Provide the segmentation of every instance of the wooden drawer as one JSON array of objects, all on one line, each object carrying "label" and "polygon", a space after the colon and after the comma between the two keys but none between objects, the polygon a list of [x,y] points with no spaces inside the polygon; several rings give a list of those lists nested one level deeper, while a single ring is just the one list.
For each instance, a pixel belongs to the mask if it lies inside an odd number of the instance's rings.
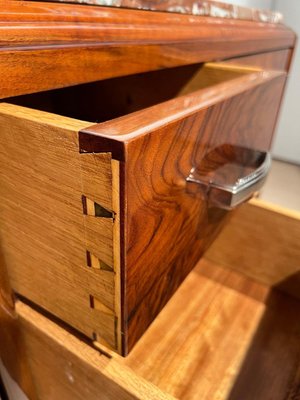
[{"label": "wooden drawer", "polygon": [[[300,214],[281,209],[256,200],[239,208],[209,251],[194,269],[127,358],[123,358],[115,354],[101,354],[51,321],[18,300],[16,304],[16,315],[8,317],[4,306],[0,308],[1,321],[0,342],[2,361],[12,378],[18,383],[31,399],[36,395],[39,400],[68,399],[151,399],[211,399],[280,400],[297,397],[299,393],[299,356],[300,348],[299,335],[300,323],[299,319],[300,305],[299,298]],[[283,284],[289,280],[299,287],[297,297]],[[259,225],[265,236],[257,235]],[[237,240],[240,251],[238,261],[236,248]],[[242,231],[242,238],[238,239]]]},{"label": "wooden drawer", "polygon": [[[131,349],[172,295],[216,236],[229,212],[209,202],[207,188],[187,180],[193,170],[210,174],[214,165],[223,163],[224,154],[235,162],[233,148],[264,151],[269,149],[285,80],[285,73],[219,64],[207,64],[182,67],[8,99],[0,105],[1,155],[1,245],[13,290],[22,298],[34,303],[92,339],[125,354]],[[245,174],[244,166],[239,173]]]}]

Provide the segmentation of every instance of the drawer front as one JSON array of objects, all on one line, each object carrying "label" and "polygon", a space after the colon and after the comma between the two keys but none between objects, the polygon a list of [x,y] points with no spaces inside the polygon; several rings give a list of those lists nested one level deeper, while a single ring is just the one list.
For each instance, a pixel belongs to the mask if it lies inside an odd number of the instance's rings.
[{"label": "drawer front", "polygon": [[[206,159],[210,160],[215,154],[217,159],[230,146],[254,150],[267,151],[270,147],[273,132],[285,79],[285,73],[254,72],[186,96],[135,114],[89,128],[80,134],[81,151],[100,151],[111,145],[113,157],[121,159],[123,189],[121,206],[124,210],[124,228],[121,232],[121,238],[124,249],[122,262],[124,274],[122,280],[122,288],[125,341],[124,346],[125,351],[130,350],[171,296],[219,232],[228,215],[228,211],[211,205],[204,190],[198,185],[188,184],[187,179],[192,169],[201,166]],[[109,142],[102,143],[102,136]],[[222,66],[217,72],[222,73]]]},{"label": "drawer front", "polygon": [[285,80],[285,73],[254,70],[218,65],[208,65],[181,88],[178,98],[93,126],[89,123],[8,104],[0,104],[0,125],[2,146],[1,159],[1,237],[3,250],[12,287],[15,292],[46,310],[87,336],[124,354],[129,351],[163,307],[215,237],[226,220],[228,211],[211,204],[202,186],[187,180],[193,170],[209,166],[233,148],[268,151]]}]

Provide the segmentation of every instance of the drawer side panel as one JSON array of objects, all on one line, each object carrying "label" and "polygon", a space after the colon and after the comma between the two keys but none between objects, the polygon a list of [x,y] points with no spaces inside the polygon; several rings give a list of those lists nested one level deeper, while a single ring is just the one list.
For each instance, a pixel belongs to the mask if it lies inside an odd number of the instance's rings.
[{"label": "drawer side panel", "polygon": [[[0,232],[2,253],[7,267],[12,288],[17,293],[51,313],[74,328],[93,339],[101,338],[113,348],[117,348],[116,331],[115,276],[113,254],[113,232],[118,229],[114,221],[112,209],[112,183],[111,158],[110,153],[88,156],[79,153],[77,124],[63,124],[61,120],[50,114],[35,111],[7,104],[0,104],[0,139],[1,143],[0,158],[1,167],[0,174],[1,187],[0,192]],[[95,201],[100,208],[109,209],[112,213],[110,218],[94,215],[87,215],[83,205],[83,198],[91,198],[91,204]],[[94,307],[91,298],[96,299],[103,307]]]}]

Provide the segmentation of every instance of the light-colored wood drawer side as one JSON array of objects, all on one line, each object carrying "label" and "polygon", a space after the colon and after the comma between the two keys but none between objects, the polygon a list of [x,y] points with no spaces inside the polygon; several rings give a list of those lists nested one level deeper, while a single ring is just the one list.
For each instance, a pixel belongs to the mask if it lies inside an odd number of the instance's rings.
[{"label": "light-colored wood drawer side", "polygon": [[111,153],[95,154],[80,154],[78,143],[78,131],[90,123],[3,103],[0,106],[0,132],[1,150],[0,154],[1,170],[0,174],[1,186],[0,195],[1,245],[12,287],[15,292],[46,310],[92,339],[105,343],[110,347],[118,350],[119,298],[116,294],[116,281],[119,277],[119,216],[118,165],[111,158]]}]

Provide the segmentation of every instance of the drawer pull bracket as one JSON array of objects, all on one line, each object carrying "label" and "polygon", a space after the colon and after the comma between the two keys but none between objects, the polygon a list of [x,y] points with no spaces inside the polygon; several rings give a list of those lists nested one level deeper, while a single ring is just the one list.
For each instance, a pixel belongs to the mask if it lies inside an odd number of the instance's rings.
[{"label": "drawer pull bracket", "polygon": [[210,206],[231,210],[252,197],[254,193],[262,187],[269,171],[271,163],[271,157],[269,152],[264,152],[243,147],[225,144],[210,151],[203,159],[199,167],[192,167],[189,175],[186,179],[188,183],[194,183],[200,185],[206,194]]}]

